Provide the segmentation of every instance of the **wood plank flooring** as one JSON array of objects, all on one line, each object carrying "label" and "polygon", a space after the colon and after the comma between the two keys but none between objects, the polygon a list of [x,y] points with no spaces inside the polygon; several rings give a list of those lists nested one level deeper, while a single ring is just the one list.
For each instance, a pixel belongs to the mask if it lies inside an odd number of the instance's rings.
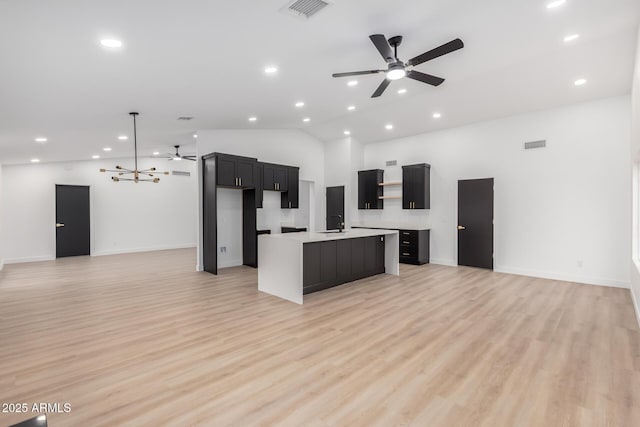
[{"label": "wood plank flooring", "polygon": [[[303,307],[257,292],[257,270],[243,267],[224,269],[219,277],[195,272],[195,250],[177,250],[6,266],[0,274],[0,402],[70,402],[71,413],[49,414],[49,426],[396,426],[640,426],[640,335],[627,290],[583,285],[446,266],[401,266],[401,277],[381,275],[307,296]],[[0,425],[9,425],[32,415],[0,413]]]}]

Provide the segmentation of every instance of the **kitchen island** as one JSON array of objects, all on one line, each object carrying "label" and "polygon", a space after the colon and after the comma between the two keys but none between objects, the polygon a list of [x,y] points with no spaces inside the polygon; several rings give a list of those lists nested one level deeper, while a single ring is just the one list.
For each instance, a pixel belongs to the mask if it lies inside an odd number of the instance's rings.
[{"label": "kitchen island", "polygon": [[260,262],[258,269],[258,290],[299,304],[303,304],[303,295],[378,274],[399,275],[399,258],[398,231],[381,229],[351,229],[340,232],[308,232],[262,235],[258,237],[258,255]]}]

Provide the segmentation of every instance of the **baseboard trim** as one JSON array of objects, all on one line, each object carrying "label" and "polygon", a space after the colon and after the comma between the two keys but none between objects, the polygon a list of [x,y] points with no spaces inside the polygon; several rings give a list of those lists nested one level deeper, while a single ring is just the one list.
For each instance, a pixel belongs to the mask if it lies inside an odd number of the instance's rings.
[{"label": "baseboard trim", "polygon": [[13,264],[24,263],[35,262],[50,261],[55,260],[55,256],[46,255],[42,255],[40,256],[30,257],[12,258],[8,258],[4,260],[4,264]]},{"label": "baseboard trim", "polygon": [[640,307],[638,302],[638,298],[636,296],[632,287],[630,289],[631,297],[634,308],[635,313],[639,328],[640,328]]},{"label": "baseboard trim", "polygon": [[567,274],[533,270],[524,269],[509,267],[494,267],[495,272],[540,278],[563,281],[577,283],[600,286],[630,289],[630,282],[626,282],[612,279],[607,279],[594,277],[578,276]]},{"label": "baseboard trim", "polygon": [[437,259],[430,259],[429,262],[430,264],[443,265],[448,266],[452,266],[457,267],[457,263],[456,262],[452,260],[443,259],[439,259],[435,258]]},{"label": "baseboard trim", "polygon": [[125,249],[121,249],[109,251],[100,251],[92,253],[91,256],[103,256],[123,254],[131,253],[148,252],[167,250],[178,249],[196,248],[196,243],[184,243],[186,244],[170,245],[157,246],[149,247],[145,247]]},{"label": "baseboard trim", "polygon": [[220,260],[218,263],[218,269],[232,267],[240,266],[244,264],[243,263],[241,259],[237,260],[232,260],[221,262]]}]

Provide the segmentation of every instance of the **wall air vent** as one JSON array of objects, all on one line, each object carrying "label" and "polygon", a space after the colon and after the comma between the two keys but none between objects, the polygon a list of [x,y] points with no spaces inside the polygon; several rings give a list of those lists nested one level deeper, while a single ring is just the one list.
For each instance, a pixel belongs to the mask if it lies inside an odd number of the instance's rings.
[{"label": "wall air vent", "polygon": [[538,140],[540,141],[525,142],[524,145],[524,149],[526,150],[533,149],[542,148],[546,147],[546,140]]},{"label": "wall air vent", "polygon": [[393,166],[397,166],[397,160],[388,160],[390,161],[386,161],[386,166],[389,167]]},{"label": "wall air vent", "polygon": [[178,120],[185,121],[189,121],[194,119],[194,117],[192,116],[181,116],[176,119]]},{"label": "wall air vent", "polygon": [[172,175],[179,176],[187,176],[187,177],[191,175],[191,173],[187,171],[179,171],[173,170],[172,173]]},{"label": "wall air vent", "polygon": [[282,11],[295,16],[299,17],[303,19],[308,19],[323,9],[330,4],[330,2],[321,0],[294,0],[286,4],[281,10]]}]

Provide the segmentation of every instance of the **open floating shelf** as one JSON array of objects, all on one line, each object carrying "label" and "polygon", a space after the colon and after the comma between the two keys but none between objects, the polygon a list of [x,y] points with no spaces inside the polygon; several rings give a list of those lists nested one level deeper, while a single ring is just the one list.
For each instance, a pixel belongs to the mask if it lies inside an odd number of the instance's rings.
[{"label": "open floating shelf", "polygon": [[402,199],[402,196],[380,196],[377,198],[382,200],[386,199]]},{"label": "open floating shelf", "polygon": [[402,182],[400,181],[396,181],[392,182],[384,182],[377,184],[380,186],[387,186],[402,185]]}]

